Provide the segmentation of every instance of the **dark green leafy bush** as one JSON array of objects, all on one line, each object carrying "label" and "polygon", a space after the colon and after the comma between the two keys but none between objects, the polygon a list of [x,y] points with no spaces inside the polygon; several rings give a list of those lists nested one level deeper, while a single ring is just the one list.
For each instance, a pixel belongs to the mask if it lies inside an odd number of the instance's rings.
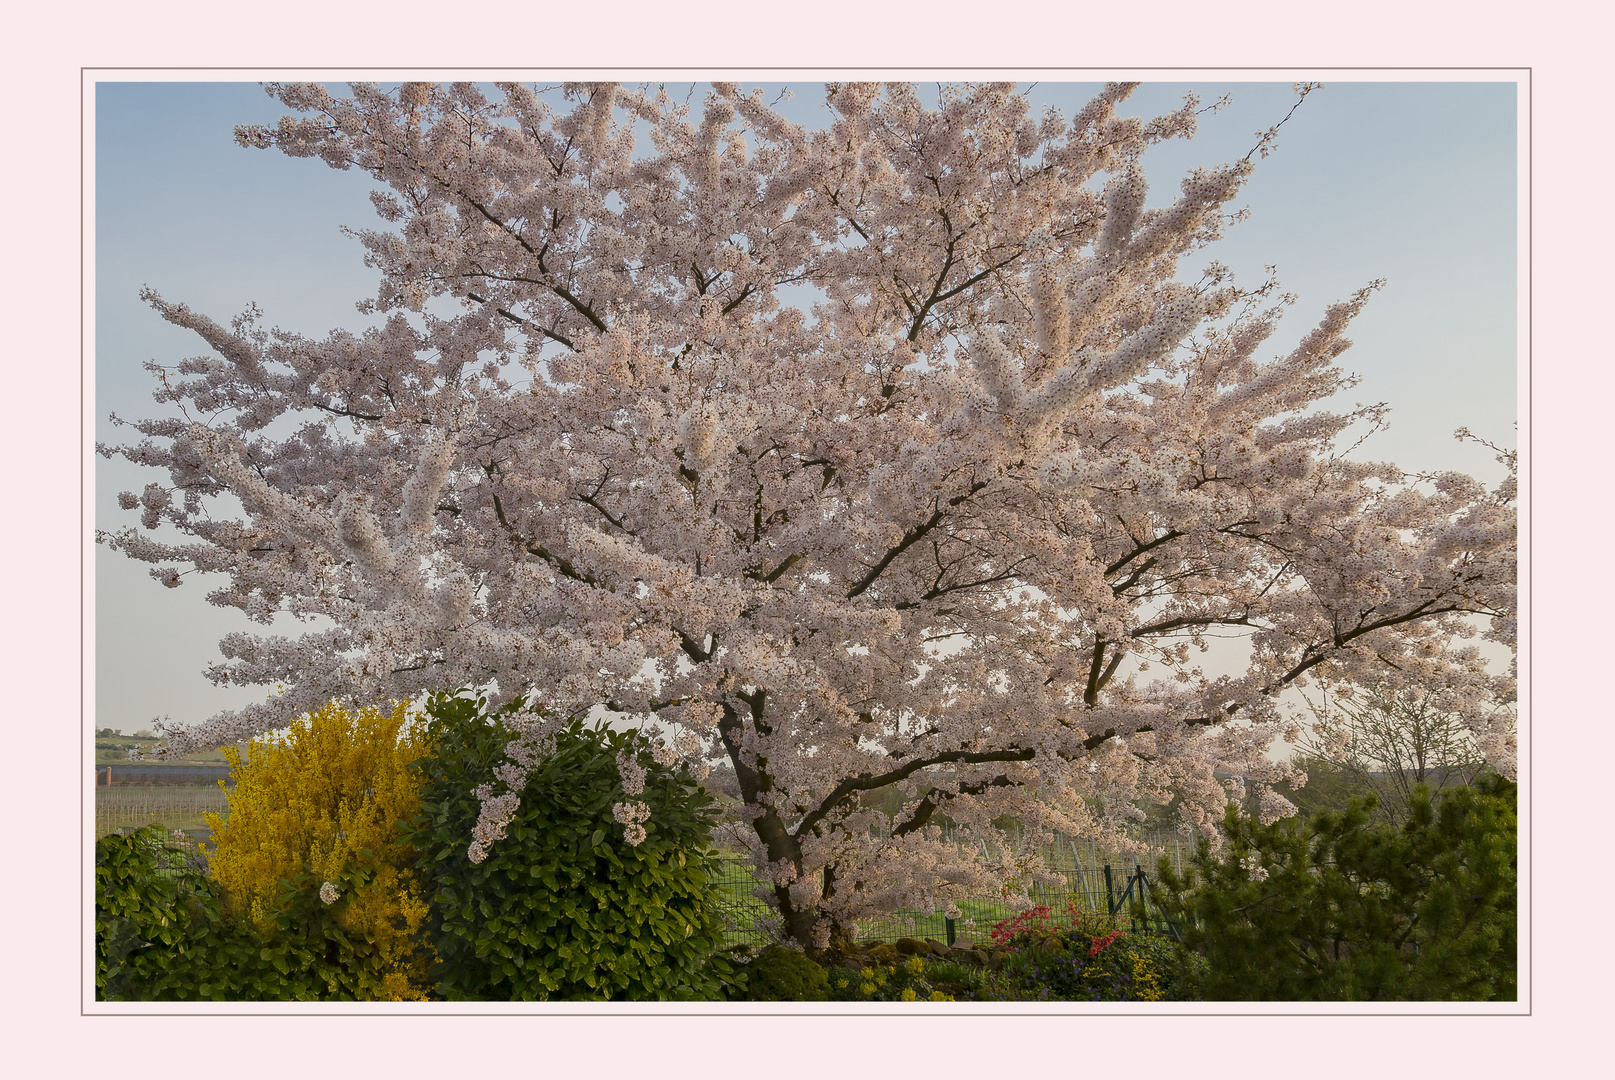
[{"label": "dark green leafy bush", "polygon": [[829,983],[825,969],[801,952],[785,946],[775,945],[763,949],[747,968],[745,999],[752,1001],[824,1001],[829,999]]},{"label": "dark green leafy bush", "polygon": [[[415,765],[422,772],[421,813],[411,828],[439,960],[433,974],[439,994],[450,1000],[685,1000],[718,998],[727,958],[715,955],[724,944],[721,918],[707,885],[718,859],[710,844],[712,800],[683,769],[669,770],[637,750],[635,735],[573,724],[556,734],[553,750],[529,774],[516,814],[482,863],[471,863],[466,852],[480,808],[472,789],[491,780],[514,734],[504,721],[514,708],[490,715],[481,698],[435,697],[427,706],[433,754]],[[614,804],[625,801],[616,762],[618,752],[635,752],[647,775],[642,800],[651,808],[644,841],[631,847],[611,812]]]},{"label": "dark green leafy bush", "polygon": [[215,952],[225,936],[216,888],[178,852],[170,850],[163,827],[154,825],[127,835],[102,836],[96,843],[96,980],[98,1000],[212,998],[215,987],[190,984],[185,976],[197,966],[198,954]]},{"label": "dark green leafy bush", "polygon": [[1204,994],[1210,1000],[1515,1000],[1517,992],[1517,785],[1493,773],[1469,788],[1448,790],[1437,805],[1423,786],[1415,792],[1408,822],[1400,828],[1371,822],[1372,801],[1353,802],[1343,814],[1320,812],[1308,823],[1287,819],[1266,827],[1231,812],[1224,825],[1230,842],[1216,857],[1203,842],[1192,866],[1181,879],[1163,862],[1160,873],[1165,907],[1184,930],[1185,941],[1210,962]]}]

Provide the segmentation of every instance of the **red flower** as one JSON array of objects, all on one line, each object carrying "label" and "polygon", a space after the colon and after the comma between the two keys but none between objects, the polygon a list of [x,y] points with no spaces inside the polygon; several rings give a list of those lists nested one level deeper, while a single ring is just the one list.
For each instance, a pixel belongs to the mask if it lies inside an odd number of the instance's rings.
[{"label": "red flower", "polygon": [[1126,934],[1120,930],[1115,930],[1110,933],[1093,941],[1087,955],[1091,958],[1096,956],[1105,948]]}]

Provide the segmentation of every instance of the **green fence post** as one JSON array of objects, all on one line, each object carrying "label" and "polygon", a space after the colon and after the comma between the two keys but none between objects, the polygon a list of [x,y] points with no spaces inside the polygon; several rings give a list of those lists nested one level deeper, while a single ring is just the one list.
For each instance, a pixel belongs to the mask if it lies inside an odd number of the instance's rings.
[{"label": "green fence post", "polygon": [[1149,911],[1149,899],[1147,889],[1147,884],[1144,868],[1140,864],[1137,869],[1137,874],[1139,885],[1139,891],[1143,920],[1143,928],[1147,930],[1150,926]]}]

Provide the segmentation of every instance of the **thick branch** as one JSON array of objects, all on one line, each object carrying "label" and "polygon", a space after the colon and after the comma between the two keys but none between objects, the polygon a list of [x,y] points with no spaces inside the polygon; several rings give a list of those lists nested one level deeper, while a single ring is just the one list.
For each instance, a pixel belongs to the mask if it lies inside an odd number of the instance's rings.
[{"label": "thick branch", "polygon": [[575,498],[579,501],[594,508],[612,525],[626,533],[634,535],[633,530],[628,529],[621,520],[614,516],[601,505],[592,495],[576,495]]},{"label": "thick branch", "polygon": [[1137,544],[1134,550],[1104,569],[1104,573],[1107,577],[1117,572],[1136,557],[1185,534],[1181,531],[1173,530],[1146,544]]},{"label": "thick branch", "polygon": [[711,648],[706,648],[699,642],[684,631],[675,627],[674,632],[678,635],[682,649],[691,660],[697,663],[704,662],[711,659],[712,653],[717,649],[717,641],[714,635]]},{"label": "thick branch", "polygon": [[972,795],[979,794],[991,787],[1011,786],[1015,782],[1002,775],[992,779],[961,786],[957,793],[934,787],[926,794],[909,819],[893,828],[891,834],[893,838],[904,835],[920,828],[927,824],[940,804],[941,799],[956,797],[958,795]]},{"label": "thick branch", "polygon": [[1230,617],[1216,617],[1184,616],[1165,620],[1133,630],[1130,636],[1137,638],[1152,634],[1157,634],[1192,626],[1255,626],[1248,616]]},{"label": "thick branch", "polygon": [[794,565],[805,557],[799,553],[788,556],[772,571],[765,574],[760,570],[753,571],[747,570],[744,575],[749,579],[771,584],[778,580],[782,576]]},{"label": "thick branch", "polygon": [[882,774],[863,774],[843,781],[812,811],[805,816],[794,831],[794,835],[801,836],[829,814],[847,797],[857,791],[878,789],[903,780],[917,771],[937,764],[958,763],[973,764],[1031,760],[1037,752],[1032,748],[1016,748],[1006,750],[974,753],[966,751],[950,751],[924,758],[918,758],[898,768]]},{"label": "thick branch", "polygon": [[541,544],[527,540],[508,522],[499,496],[495,493],[492,497],[496,515],[501,524],[513,535],[528,553],[543,559],[551,564],[564,576],[583,583],[603,587],[597,578],[590,574],[579,572],[568,559],[551,552]]},{"label": "thick branch", "polygon": [[895,610],[906,610],[918,607],[923,603],[953,592],[969,589],[996,583],[1014,578],[1016,569],[1027,560],[1023,559],[1008,571],[987,578],[953,584],[946,586],[933,586],[917,600],[900,602],[894,605]]},{"label": "thick branch", "polygon": [[[1096,638],[1087,684],[1084,691],[1084,701],[1090,708],[1097,704],[1101,678],[1104,670],[1103,665],[1105,650],[1107,643],[1103,637]],[[1117,661],[1120,657],[1121,649],[1117,650]]]},{"label": "thick branch", "polygon": [[[946,512],[945,508],[939,507],[927,521],[910,529],[899,542],[884,555],[881,559],[847,594],[847,599],[853,599],[866,590],[895,559],[930,532],[942,519]],[[947,508],[955,507],[986,486],[987,481],[977,481],[963,494],[951,498],[946,504]]]},{"label": "thick branch", "polygon": [[[544,327],[530,319],[520,316],[500,306],[495,306],[495,312],[511,321],[534,330],[543,335],[571,349],[575,348],[572,341],[563,335]],[[467,298],[475,302],[487,304],[492,302],[473,292],[467,292]]]}]

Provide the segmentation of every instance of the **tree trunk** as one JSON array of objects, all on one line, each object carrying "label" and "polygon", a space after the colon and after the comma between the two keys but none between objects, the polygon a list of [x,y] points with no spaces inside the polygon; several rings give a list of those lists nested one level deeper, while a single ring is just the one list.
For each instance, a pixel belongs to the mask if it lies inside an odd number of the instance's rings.
[{"label": "tree trunk", "polygon": [[[719,734],[734,768],[743,803],[749,809],[761,809],[760,795],[772,789],[772,781],[762,761],[755,767],[744,760],[740,748],[740,737],[743,721],[739,712],[730,704],[724,701],[719,726]],[[784,863],[793,868],[797,877],[803,873],[800,844],[789,832],[775,809],[765,809],[753,822],[753,828],[762,844],[772,868]],[[786,937],[807,949],[812,948],[812,934],[816,911],[813,906],[801,911],[790,896],[789,883],[782,885],[774,882],[774,892]],[[748,706],[754,726],[762,731],[766,692],[758,691],[750,695],[738,695]]]}]

